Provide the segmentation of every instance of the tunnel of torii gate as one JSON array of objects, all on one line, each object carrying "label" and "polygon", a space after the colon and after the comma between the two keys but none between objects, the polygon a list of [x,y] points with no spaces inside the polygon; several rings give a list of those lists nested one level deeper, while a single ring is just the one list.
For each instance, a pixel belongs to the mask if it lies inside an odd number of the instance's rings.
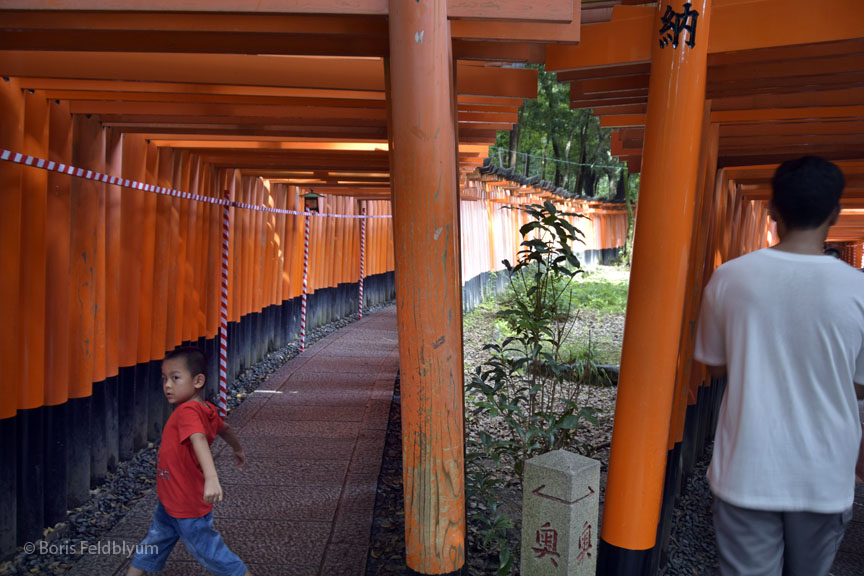
[{"label": "tunnel of torii gate", "polygon": [[[843,212],[829,239],[850,263],[860,267],[864,234],[864,8],[857,0],[713,0],[651,2],[567,0],[452,0],[246,3],[184,0],[131,10],[113,0],[0,0],[0,314],[6,326],[0,333],[0,508],[16,512],[0,516],[0,555],[54,523],[115,465],[143,444],[166,415],[143,383],[166,351],[183,342],[201,342],[219,357],[221,335],[228,334],[226,369],[235,375],[273,345],[304,331],[307,291],[311,326],[345,314],[358,282],[367,304],[396,293],[401,377],[407,565],[418,574],[456,574],[466,562],[461,321],[465,287],[516,253],[521,215],[500,208],[548,199],[590,216],[589,253],[620,248],[626,234],[626,211],[620,206],[568,201],[544,189],[514,185],[476,172],[498,130],[511,128],[523,99],[536,97],[536,72],[512,64],[543,63],[570,87],[573,108],[591,108],[614,133],[613,153],[643,175],[600,553],[602,574],[651,574],[658,565],[677,487],[710,432],[719,392],[691,362],[692,328],[702,287],[717,264],[774,241],[766,209],[771,174],[778,162],[810,152],[838,161],[849,182]],[[47,474],[67,477],[68,492],[46,490]],[[303,205],[309,190],[323,194],[316,214]]]}]

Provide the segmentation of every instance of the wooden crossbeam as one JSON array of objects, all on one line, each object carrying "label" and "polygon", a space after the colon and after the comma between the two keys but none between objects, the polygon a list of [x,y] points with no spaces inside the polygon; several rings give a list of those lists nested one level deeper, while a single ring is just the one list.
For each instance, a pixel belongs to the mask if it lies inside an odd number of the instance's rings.
[{"label": "wooden crossbeam", "polygon": [[[817,11],[810,0],[756,0],[748,2],[737,0],[716,0],[713,5],[708,48],[709,54],[750,50],[764,48],[833,42],[860,38],[864,33],[864,4],[856,0],[822,0]],[[613,20],[583,27],[580,45],[548,45],[547,50],[547,71],[559,71],[615,65],[646,63],[650,60],[651,36],[656,10],[654,6],[617,6],[613,11]],[[801,20],[801,14],[807,14],[806,25]],[[616,38],[617,42],[609,42],[609,38]]]},{"label": "wooden crossbeam", "polygon": [[[0,52],[0,75],[8,76],[95,80],[112,80],[204,84],[218,84],[227,80],[233,85],[374,92],[384,92],[384,77],[383,60],[376,58],[335,58],[256,56],[229,54],[184,54],[100,53],[7,50]],[[488,67],[474,63],[459,62],[457,68],[457,85],[460,94],[513,98],[535,98],[537,93],[537,71],[530,69]]]},{"label": "wooden crossbeam", "polygon": [[[73,1],[39,0],[1,0],[0,9],[9,10],[143,12],[274,14],[307,14],[362,15],[385,16],[389,13],[388,0],[344,0],[340,2],[323,2],[312,0],[264,0],[252,3],[237,2],[233,0],[151,0],[145,3],[131,4],[125,0],[77,0]],[[447,17],[453,19],[534,21],[539,22],[570,22],[574,15],[573,0],[535,0],[529,4],[519,0],[447,0]]]}]

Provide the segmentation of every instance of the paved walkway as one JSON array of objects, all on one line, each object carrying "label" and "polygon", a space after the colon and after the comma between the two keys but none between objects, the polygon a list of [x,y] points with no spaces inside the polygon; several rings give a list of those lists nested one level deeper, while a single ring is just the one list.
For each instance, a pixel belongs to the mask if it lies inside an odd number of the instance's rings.
[{"label": "paved walkway", "polygon": [[[364,574],[371,523],[393,389],[398,366],[396,307],[389,307],[329,335],[283,366],[226,419],[234,427],[247,455],[247,464],[241,471],[232,462],[230,449],[218,437],[212,449],[226,500],[214,506],[215,524],[229,546],[242,558],[255,576],[359,576]],[[156,503],[155,492],[142,500],[103,540],[136,545],[145,535]],[[121,555],[84,556],[69,573],[78,576],[123,574],[128,564]],[[181,544],[176,546],[163,573],[169,576],[207,575]]]}]

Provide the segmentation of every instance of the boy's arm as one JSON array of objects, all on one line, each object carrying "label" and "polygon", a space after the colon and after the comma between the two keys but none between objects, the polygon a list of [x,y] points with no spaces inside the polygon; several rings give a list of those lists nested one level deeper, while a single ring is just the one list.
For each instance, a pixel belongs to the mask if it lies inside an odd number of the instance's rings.
[{"label": "boy's arm", "polygon": [[226,423],[224,423],[223,428],[218,433],[219,436],[223,438],[233,451],[233,456],[238,467],[244,466],[246,461],[244,452],[232,428]]},{"label": "boy's arm", "polygon": [[222,501],[223,495],[216,471],[215,466],[209,444],[205,435],[201,433],[193,433],[189,438],[196,456],[205,478],[203,500],[210,503]]}]

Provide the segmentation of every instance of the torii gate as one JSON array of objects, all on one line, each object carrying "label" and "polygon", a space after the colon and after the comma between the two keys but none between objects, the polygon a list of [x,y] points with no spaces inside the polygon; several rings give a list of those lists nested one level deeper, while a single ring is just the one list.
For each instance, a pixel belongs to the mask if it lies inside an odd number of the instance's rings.
[{"label": "torii gate", "polygon": [[621,128],[613,137],[613,153],[642,175],[627,314],[598,569],[604,575],[652,574],[656,569],[681,473],[681,461],[693,458],[689,436],[698,419],[696,404],[707,384],[705,375],[691,367],[693,333],[702,287],[715,266],[732,256],[766,245],[770,233],[765,205],[767,177],[779,161],[810,153],[840,161],[850,183],[845,200],[849,205],[829,237],[848,243],[850,263],[864,240],[864,221],[861,217],[860,159],[864,158],[861,45],[864,40],[864,5],[853,0],[826,0],[817,7],[804,0],[661,0],[650,6],[615,6],[610,21],[584,26],[579,46],[549,46],[546,70],[558,72],[558,81],[571,82],[571,107],[592,108],[603,126]]},{"label": "torii gate", "polygon": [[[187,151],[212,167],[235,167],[239,174],[263,175],[298,185],[321,179],[318,191],[359,194],[370,199],[393,197],[398,313],[402,383],[408,567],[422,574],[459,572],[465,560],[465,518],[459,205],[459,169],[473,169],[485,144],[493,143],[497,129],[510,129],[522,98],[536,96],[536,71],[484,65],[476,61],[543,62],[545,43],[579,41],[580,0],[541,0],[527,4],[520,0],[357,0],[335,3],[294,0],[248,4],[228,0],[152,2],[143,7],[116,0],[53,1],[1,0],[0,71],[18,89],[28,90],[35,114],[47,113],[46,97],[79,121],[85,141],[99,130],[80,119],[96,114],[115,134],[109,145],[116,147],[121,133],[130,156],[149,159],[148,150]],[[1,335],[0,364],[3,373],[21,373],[21,382],[0,387],[0,424],[41,409],[53,368],[44,369],[44,298],[35,298],[19,311],[20,287],[12,282],[0,292],[0,314],[14,324]],[[11,216],[1,238],[9,241],[0,256],[1,267],[44,291],[44,243],[21,243],[22,223]],[[0,101],[0,110],[17,121],[3,124],[0,137],[6,147],[48,146],[23,118],[22,103]],[[43,216],[33,238],[44,233],[43,195],[29,194],[23,207],[20,182],[0,197],[0,213]],[[108,377],[139,362],[137,347],[123,340],[108,342]],[[113,313],[137,327],[136,289],[123,302],[111,301]],[[128,231],[119,242],[134,268],[135,238]],[[124,195],[123,215],[136,213],[137,195]],[[137,276],[120,274],[122,283],[134,287]],[[25,367],[17,353],[31,350]],[[18,172],[0,165],[13,181]],[[129,162],[143,173],[143,162]]]}]

